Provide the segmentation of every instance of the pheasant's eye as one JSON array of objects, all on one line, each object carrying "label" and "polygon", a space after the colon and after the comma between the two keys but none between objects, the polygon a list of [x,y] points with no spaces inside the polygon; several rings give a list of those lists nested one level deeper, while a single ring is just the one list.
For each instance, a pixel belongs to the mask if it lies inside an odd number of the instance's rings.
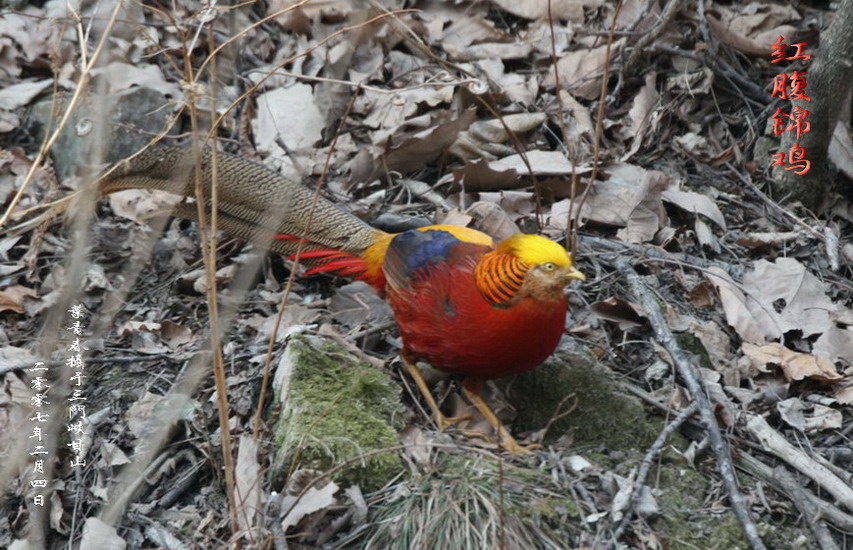
[{"label": "pheasant's eye", "polygon": [[553,271],[556,267],[554,263],[549,263],[551,262],[543,264],[543,268],[547,271]]}]

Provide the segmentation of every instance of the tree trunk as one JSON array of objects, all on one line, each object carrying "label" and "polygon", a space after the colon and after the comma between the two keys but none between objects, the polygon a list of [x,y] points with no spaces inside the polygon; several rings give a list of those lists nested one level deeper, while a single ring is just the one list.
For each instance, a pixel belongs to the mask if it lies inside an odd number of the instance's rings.
[{"label": "tree trunk", "polygon": [[801,108],[809,111],[810,131],[801,135],[799,141],[795,132],[783,132],[779,152],[786,155],[786,164],[789,150],[797,143],[807,151],[805,158],[811,162],[810,171],[801,175],[777,165],[772,172],[777,188],[788,195],[790,200],[798,200],[810,208],[816,208],[829,192],[832,179],[827,164],[828,147],[837,123],[850,97],[853,86],[853,0],[840,0],[838,8],[828,29],[822,34],[819,51],[808,70],[806,94],[812,101],[800,99],[791,101],[791,109]]}]

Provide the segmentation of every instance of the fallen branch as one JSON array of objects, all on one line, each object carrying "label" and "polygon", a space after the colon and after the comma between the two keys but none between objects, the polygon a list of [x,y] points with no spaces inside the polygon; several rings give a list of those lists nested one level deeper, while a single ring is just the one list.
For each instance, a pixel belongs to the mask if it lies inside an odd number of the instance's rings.
[{"label": "fallen branch", "polygon": [[785,468],[780,466],[773,470],[774,477],[778,479],[780,484],[788,495],[790,496],[793,503],[802,514],[807,526],[811,531],[821,549],[822,550],[838,550],[839,547],[834,540],[826,525],[820,518],[820,512],[805,495],[805,489],[801,486],[790,472]]},{"label": "fallen branch", "polygon": [[627,250],[635,252],[651,259],[687,265],[700,269],[707,269],[713,267],[717,267],[724,270],[735,279],[742,279],[744,268],[723,262],[711,260],[683,253],[670,253],[658,247],[646,246],[590,236],[581,236],[580,243],[595,249],[601,249],[614,252],[621,252]]},{"label": "fallen branch", "polygon": [[[786,488],[777,477],[773,469],[748,453],[742,450],[738,455],[737,464],[739,468],[773,487],[781,493],[787,494],[791,499],[796,497],[792,494],[787,492]],[[853,532],[853,516],[847,514],[834,505],[819,498],[808,489],[804,489],[797,497],[801,496],[807,498],[811,504],[820,514],[824,518],[841,531]]]},{"label": "fallen branch", "polygon": [[831,495],[848,510],[853,511],[853,488],[839,478],[829,469],[789,443],[785,438],[769,425],[763,417],[754,414],[746,424],[747,430],[759,441],[764,449],[810,478]]},{"label": "fallen branch", "polygon": [[742,527],[750,547],[757,550],[762,550],[766,548],[759,535],[755,524],[749,514],[743,496],[739,490],[734,468],[729,450],[716,419],[708,397],[702,385],[696,368],[690,361],[687,355],[678,345],[672,332],[667,325],[660,308],[651,293],[647,290],[640,277],[626,259],[620,257],[616,262],[616,267],[628,282],[632,292],[640,302],[653,329],[655,338],[668,352],[693,399],[697,402],[704,427],[708,434],[717,462],[719,472],[727,491],[732,508]]}]

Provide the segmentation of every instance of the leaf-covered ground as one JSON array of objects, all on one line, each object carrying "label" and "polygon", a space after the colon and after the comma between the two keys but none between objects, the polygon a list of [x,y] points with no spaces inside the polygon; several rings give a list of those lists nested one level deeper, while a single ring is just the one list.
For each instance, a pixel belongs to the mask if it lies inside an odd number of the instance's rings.
[{"label": "leaf-covered ground", "polygon": [[[853,207],[842,191],[853,176],[849,104],[834,132],[829,158],[836,181],[817,212],[774,193],[768,170],[780,141],[769,118],[787,103],[771,95],[776,74],[808,71],[813,59],[771,64],[771,44],[780,36],[818,56],[821,34],[834,15],[822,2],[797,4],[571,0],[412,1],[276,0],[231,6],[190,2],[13,2],[0,13],[0,197],[5,205],[0,238],[0,480],[0,547],[125,547],[566,548],[746,548],[685,381],[648,323],[652,318],[616,263],[627,258],[704,386],[738,468],[744,503],[769,548],[853,548],[853,417]],[[658,432],[683,410],[696,414],[647,458],[656,474],[636,482],[647,449],[609,449],[605,443],[579,447],[564,433],[531,458],[511,457],[454,430],[440,435],[409,392],[404,392],[405,426],[400,436],[401,475],[380,489],[311,480],[323,472],[296,470],[286,480],[263,477],[273,455],[268,417],[256,424],[267,350],[285,292],[289,298],[272,349],[274,365],[289,334],[308,333],[339,341],[407,388],[395,357],[400,342],[389,308],[365,287],[319,276],[289,282],[289,263],[219,235],[216,277],[236,489],[223,473],[222,436],[209,349],[208,289],[197,223],[155,215],[175,202],[162,195],[136,191],[75,201],[66,220],[9,232],[35,213],[31,209],[88,187],[93,166],[127,156],[152,141],[188,144],[193,137],[256,160],[312,187],[367,220],[394,231],[425,221],[469,225],[500,237],[522,230],[564,240],[567,234],[587,281],[571,288],[568,334],[644,405]],[[45,360],[56,403],[67,402],[70,307],[84,305],[87,419],[78,438],[64,418],[46,425],[48,487],[34,486],[37,371],[26,370]],[[256,499],[237,519],[229,517],[228,496]],[[175,398],[175,384],[189,384],[183,400]]]}]

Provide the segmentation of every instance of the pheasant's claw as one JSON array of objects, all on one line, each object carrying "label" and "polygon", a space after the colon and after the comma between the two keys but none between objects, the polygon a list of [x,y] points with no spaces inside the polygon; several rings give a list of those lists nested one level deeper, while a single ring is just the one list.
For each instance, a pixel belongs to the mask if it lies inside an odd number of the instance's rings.
[{"label": "pheasant's claw", "polygon": [[499,444],[511,453],[530,453],[537,448],[536,444],[528,446],[523,446],[519,444],[502,424],[488,405],[477,392],[467,385],[463,385],[463,391],[465,395],[483,416],[497,433],[499,440]]},{"label": "pheasant's claw", "polygon": [[501,444],[505,449],[512,453],[518,453],[522,454],[527,453],[531,453],[536,450],[541,450],[543,447],[539,444],[521,445],[513,438],[511,436],[509,441],[502,441]]},{"label": "pheasant's claw", "polygon": [[435,416],[435,421],[440,431],[443,431],[447,428],[464,421],[472,419],[472,415],[468,413],[456,416],[446,416],[440,412]]},{"label": "pheasant's claw", "polygon": [[445,416],[440,410],[438,405],[432,395],[417,366],[404,359],[401,361],[416,384],[427,403],[433,415],[433,417],[440,431],[442,431],[451,426],[457,423],[470,418],[469,414],[451,417]]}]

